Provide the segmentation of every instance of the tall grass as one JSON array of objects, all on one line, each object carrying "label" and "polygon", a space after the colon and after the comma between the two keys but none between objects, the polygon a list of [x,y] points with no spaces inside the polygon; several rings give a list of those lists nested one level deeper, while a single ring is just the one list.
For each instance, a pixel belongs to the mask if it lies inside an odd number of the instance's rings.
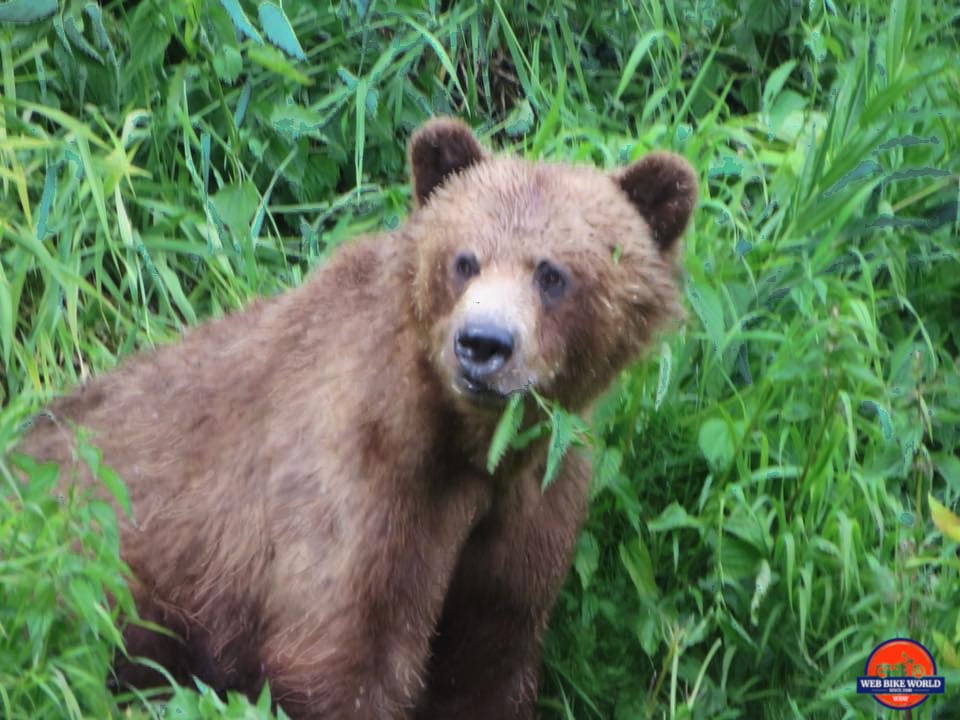
[{"label": "tall grass", "polygon": [[[684,250],[687,323],[654,346],[649,361],[625,374],[591,418],[597,446],[592,511],[548,638],[542,715],[561,718],[881,717],[880,706],[854,689],[873,645],[892,636],[911,636],[931,648],[948,690],[912,712],[914,718],[960,717],[960,569],[956,540],[931,521],[928,495],[955,512],[960,504],[960,10],[947,3],[712,0],[573,2],[284,2],[283,10],[305,59],[278,23],[245,2],[247,32],[232,5],[208,0],[145,1],[61,4],[53,17],[20,26],[0,21],[0,400],[0,446],[11,444],[22,418],[46,398],[141,347],[172,340],[183,327],[296,283],[341,243],[366,230],[399,224],[408,205],[403,144],[410,130],[432,113],[464,116],[493,144],[525,155],[615,166],[657,147],[680,151],[699,169],[703,196]],[[99,717],[120,712],[105,683],[116,642],[116,609],[125,603],[111,522],[95,503],[50,504],[48,471],[35,469],[30,486],[17,485],[8,459],[2,462],[0,707],[10,717]],[[257,716],[243,701],[178,690],[170,707],[197,716]],[[121,712],[158,716],[164,708],[143,697]]]}]

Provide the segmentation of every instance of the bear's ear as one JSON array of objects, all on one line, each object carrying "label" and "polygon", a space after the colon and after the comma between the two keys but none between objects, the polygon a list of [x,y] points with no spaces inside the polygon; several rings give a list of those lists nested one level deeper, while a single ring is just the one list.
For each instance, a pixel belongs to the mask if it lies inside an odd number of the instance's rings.
[{"label": "bear's ear", "polygon": [[451,118],[437,118],[429,121],[414,133],[409,143],[409,157],[413,186],[414,201],[418,207],[424,204],[434,190],[438,187],[450,176],[486,158],[486,154],[467,125],[459,120]]},{"label": "bear's ear", "polygon": [[697,181],[693,169],[685,159],[673,153],[655,152],[614,173],[613,178],[650,226],[654,242],[663,252],[672,248],[685,229],[697,200]]}]

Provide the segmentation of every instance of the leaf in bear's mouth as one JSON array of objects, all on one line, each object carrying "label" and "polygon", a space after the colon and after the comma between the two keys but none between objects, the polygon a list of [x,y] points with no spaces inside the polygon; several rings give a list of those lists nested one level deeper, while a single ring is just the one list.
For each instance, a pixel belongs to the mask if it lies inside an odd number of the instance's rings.
[{"label": "leaf in bear's mouth", "polygon": [[505,453],[508,446],[518,434],[523,417],[523,410],[522,393],[515,393],[510,398],[494,432],[488,452],[487,459],[487,471],[492,474]]}]

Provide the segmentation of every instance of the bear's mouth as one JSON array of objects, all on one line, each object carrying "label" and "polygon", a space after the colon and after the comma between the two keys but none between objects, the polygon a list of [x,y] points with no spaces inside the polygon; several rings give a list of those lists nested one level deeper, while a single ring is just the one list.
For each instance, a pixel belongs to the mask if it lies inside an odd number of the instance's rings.
[{"label": "bear's mouth", "polygon": [[505,406],[511,396],[524,393],[531,389],[533,383],[528,383],[522,387],[509,389],[505,391],[497,388],[478,378],[472,376],[468,373],[457,374],[453,384],[456,391],[471,402],[479,405],[498,408]]},{"label": "bear's mouth", "polygon": [[485,382],[468,374],[464,373],[457,376],[454,384],[457,391],[472,402],[484,405],[496,405],[501,406],[506,403],[511,393],[504,393]]}]

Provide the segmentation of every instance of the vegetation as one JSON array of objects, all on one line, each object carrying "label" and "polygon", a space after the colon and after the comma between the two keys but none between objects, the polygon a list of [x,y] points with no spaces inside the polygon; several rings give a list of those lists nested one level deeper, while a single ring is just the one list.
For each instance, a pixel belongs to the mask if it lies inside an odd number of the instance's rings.
[{"label": "vegetation", "polygon": [[[590,418],[597,462],[591,515],[548,639],[542,712],[544,718],[877,718],[887,711],[854,689],[872,647],[891,636],[912,637],[931,649],[948,690],[912,712],[914,718],[960,717],[960,378],[960,8],[951,3],[752,0],[449,2],[403,0],[259,3],[246,0],[11,1],[0,5],[0,450],[11,447],[24,417],[49,396],[141,347],[172,340],[186,326],[297,282],[342,242],[372,228],[396,226],[408,206],[403,144],[411,129],[432,113],[464,116],[494,145],[535,157],[618,165],[657,147],[677,150],[699,168],[703,197],[685,248],[687,323],[655,344],[648,362],[628,372]],[[10,717],[266,717],[268,705],[181,687],[170,700],[109,694],[109,662],[118,643],[117,612],[130,608],[110,509],[74,496],[61,503],[50,499],[51,470],[23,465],[32,483],[18,484],[10,458],[0,461],[0,712]]]}]

